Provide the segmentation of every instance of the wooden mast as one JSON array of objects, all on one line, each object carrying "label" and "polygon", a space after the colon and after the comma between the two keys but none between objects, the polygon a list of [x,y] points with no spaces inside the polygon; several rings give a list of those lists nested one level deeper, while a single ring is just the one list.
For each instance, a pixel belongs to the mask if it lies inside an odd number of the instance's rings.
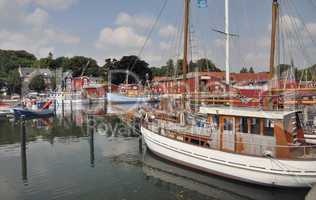
[{"label": "wooden mast", "polygon": [[184,86],[183,96],[182,103],[183,109],[185,109],[185,104],[186,88],[186,84],[188,69],[188,55],[189,31],[189,27],[190,5],[190,0],[185,0],[185,4],[184,23],[184,44],[183,59],[182,68],[183,76],[183,80],[184,84],[181,86]]},{"label": "wooden mast", "polygon": [[278,0],[273,0],[272,9],[272,20],[271,39],[270,59],[269,68],[270,68],[269,73],[269,83],[268,95],[265,99],[264,97],[264,108],[267,109],[273,109],[273,96],[272,98],[273,92],[273,82],[275,75],[275,61],[277,36],[278,26],[278,25],[279,5]]},{"label": "wooden mast", "polygon": [[270,59],[270,74],[269,72],[270,77],[269,77],[271,81],[274,78],[275,74],[275,54],[277,37],[278,25],[279,6],[278,0],[273,0],[272,11],[272,24],[271,41]]}]

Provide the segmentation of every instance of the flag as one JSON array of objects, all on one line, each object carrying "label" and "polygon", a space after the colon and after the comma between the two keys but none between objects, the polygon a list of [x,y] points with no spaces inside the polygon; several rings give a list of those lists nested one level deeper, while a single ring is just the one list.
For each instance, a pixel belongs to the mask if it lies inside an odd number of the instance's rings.
[{"label": "flag", "polygon": [[197,0],[197,4],[199,8],[204,8],[208,7],[207,0]]}]

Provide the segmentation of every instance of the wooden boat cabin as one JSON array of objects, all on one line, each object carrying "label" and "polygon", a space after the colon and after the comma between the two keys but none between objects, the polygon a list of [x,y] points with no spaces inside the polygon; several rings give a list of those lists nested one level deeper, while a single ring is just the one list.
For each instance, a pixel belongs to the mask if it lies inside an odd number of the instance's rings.
[{"label": "wooden boat cabin", "polygon": [[143,87],[141,85],[135,84],[121,84],[118,89],[121,94],[128,96],[133,96],[131,97],[138,96],[142,95],[143,91]]},{"label": "wooden boat cabin", "polygon": [[304,143],[304,134],[302,126],[302,113],[298,111],[265,111],[253,109],[241,108],[219,107],[200,107],[200,113],[207,114],[208,118],[208,123],[218,131],[219,138],[218,138],[220,149],[225,151],[255,155],[266,154],[269,156],[280,158],[285,158],[300,157],[300,154],[305,157],[308,152],[302,152],[296,151],[300,145]]}]

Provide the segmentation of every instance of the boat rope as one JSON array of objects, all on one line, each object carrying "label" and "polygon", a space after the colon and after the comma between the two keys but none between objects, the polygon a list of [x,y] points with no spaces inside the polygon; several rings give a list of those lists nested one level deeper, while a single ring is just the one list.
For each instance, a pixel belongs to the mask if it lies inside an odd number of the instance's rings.
[{"label": "boat rope", "polygon": [[[272,156],[266,155],[264,156],[267,158],[268,158],[279,167],[283,170],[286,171],[291,171],[290,167],[289,167],[284,163],[282,163],[282,162],[278,160],[273,158]],[[294,177],[295,177],[294,179],[298,184],[303,183],[307,185],[307,186],[311,188],[313,187],[312,184],[308,183],[301,178],[296,174],[294,172]],[[303,169],[296,168],[296,169],[301,170]]]},{"label": "boat rope", "polygon": [[151,28],[140,50],[137,57],[139,58],[137,60],[136,58],[129,70],[130,71],[132,71],[140,57],[143,53],[144,50],[152,35],[154,31],[157,26],[160,19],[166,7],[168,2],[170,1],[168,0],[164,0],[163,3],[163,4],[154,22],[154,23]]}]

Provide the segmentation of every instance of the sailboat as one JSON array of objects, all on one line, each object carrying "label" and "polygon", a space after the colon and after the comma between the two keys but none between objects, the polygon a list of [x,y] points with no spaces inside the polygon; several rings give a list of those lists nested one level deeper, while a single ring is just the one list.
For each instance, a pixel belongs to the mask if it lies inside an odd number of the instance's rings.
[{"label": "sailboat", "polygon": [[[298,111],[293,111],[228,107],[200,106],[199,114],[206,116],[207,123],[197,125],[186,124],[183,114],[177,119],[170,119],[162,117],[153,112],[147,112],[141,125],[141,132],[148,149],[158,156],[177,163],[209,173],[245,182],[268,186],[281,187],[307,187],[316,182],[316,146],[306,143],[302,123],[302,113]],[[189,27],[190,0],[184,0],[185,4],[184,49],[184,60],[183,64],[184,78],[188,68],[187,55]],[[272,74],[274,67],[277,16],[279,7],[278,0],[273,0],[273,12],[271,58],[270,66]],[[228,8],[229,0],[225,0],[226,44],[226,83],[229,90],[229,51]],[[183,100],[181,113],[185,113],[185,104]],[[182,100],[186,98],[184,92]]]}]

